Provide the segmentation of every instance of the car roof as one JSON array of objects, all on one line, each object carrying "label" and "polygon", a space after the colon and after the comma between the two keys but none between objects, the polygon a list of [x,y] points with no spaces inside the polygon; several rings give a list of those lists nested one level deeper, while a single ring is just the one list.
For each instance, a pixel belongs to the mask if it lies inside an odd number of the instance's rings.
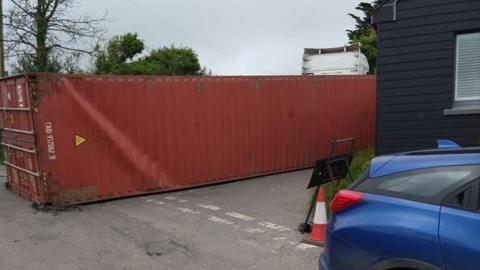
[{"label": "car roof", "polygon": [[410,152],[381,156],[373,159],[370,166],[369,177],[375,178],[397,173],[414,170],[438,167],[470,165],[480,165],[480,148],[475,148],[442,149],[436,149]]}]

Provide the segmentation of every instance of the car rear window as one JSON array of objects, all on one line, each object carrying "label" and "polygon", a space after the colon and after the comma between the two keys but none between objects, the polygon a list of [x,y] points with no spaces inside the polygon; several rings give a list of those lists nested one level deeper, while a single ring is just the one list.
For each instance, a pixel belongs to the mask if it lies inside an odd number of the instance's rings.
[{"label": "car rear window", "polygon": [[359,191],[384,195],[432,203],[439,204],[444,197],[462,186],[480,177],[480,166],[454,166],[447,167],[424,169],[395,174],[383,177],[375,178],[368,178],[358,184],[354,189]]}]

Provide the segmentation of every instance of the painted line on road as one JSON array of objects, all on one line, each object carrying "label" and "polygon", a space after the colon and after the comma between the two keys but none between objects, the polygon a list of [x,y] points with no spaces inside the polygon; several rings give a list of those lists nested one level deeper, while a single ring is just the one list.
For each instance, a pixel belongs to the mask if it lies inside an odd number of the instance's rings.
[{"label": "painted line on road", "polygon": [[224,213],[227,215],[231,217],[233,217],[244,221],[248,221],[246,222],[257,220],[254,218],[240,213],[234,212],[226,212],[228,213]]},{"label": "painted line on road", "polygon": [[194,214],[199,214],[202,212],[198,211],[195,211],[187,208],[177,207],[177,210],[179,210],[184,213],[192,214],[196,215]]},{"label": "painted line on road", "polygon": [[245,231],[249,233],[264,233],[267,231],[255,228],[250,228],[245,230]]},{"label": "painted line on road", "polygon": [[276,230],[282,232],[287,231],[291,231],[292,229],[279,225],[269,222],[263,222],[261,223],[257,223],[261,226],[271,229]]},{"label": "painted line on road", "polygon": [[235,222],[226,220],[226,219],[221,218],[214,216],[210,216],[210,218],[208,220],[215,222],[220,224],[231,225],[235,224]]},{"label": "painted line on road", "polygon": [[300,244],[295,247],[302,250],[304,250],[316,248],[320,248],[317,246],[303,243]]},{"label": "painted line on road", "polygon": [[[163,198],[168,201],[172,201],[172,203],[165,202],[150,198],[146,198],[145,202],[152,203],[159,205],[166,205],[174,207],[177,210],[185,214],[196,215],[202,214],[202,212],[183,207],[175,207],[175,202],[186,203],[189,201],[173,196],[168,196]],[[236,225],[234,221],[229,220],[215,216],[209,216],[208,220],[223,225],[229,225],[251,234],[265,234],[268,230],[250,227],[251,228],[244,228],[240,225]],[[273,238],[268,238],[272,241],[287,243],[298,250],[305,250],[317,248],[319,247],[313,245],[289,241],[288,237],[275,237]],[[280,232],[292,231],[292,229],[287,227],[270,222],[261,222],[257,224],[265,228],[266,228]],[[225,212],[224,214],[230,217],[244,221],[249,222],[256,220],[256,218],[237,212]],[[223,209],[218,206],[199,203],[195,206],[213,211],[219,211]],[[268,236],[268,234],[263,236]]]},{"label": "painted line on road", "polygon": [[197,206],[203,208],[215,211],[217,211],[221,210],[221,208],[217,206],[212,205],[198,204],[197,205]]}]

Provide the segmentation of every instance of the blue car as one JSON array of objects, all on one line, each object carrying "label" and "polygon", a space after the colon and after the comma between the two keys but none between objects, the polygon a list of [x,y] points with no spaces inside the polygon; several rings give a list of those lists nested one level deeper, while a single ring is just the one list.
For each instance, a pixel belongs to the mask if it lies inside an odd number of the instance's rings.
[{"label": "blue car", "polygon": [[480,270],[480,148],[453,148],[420,151],[384,156],[373,159],[369,170],[348,189],[339,192],[330,205],[332,217],[327,226],[327,244],[324,252],[320,257],[320,270]]}]

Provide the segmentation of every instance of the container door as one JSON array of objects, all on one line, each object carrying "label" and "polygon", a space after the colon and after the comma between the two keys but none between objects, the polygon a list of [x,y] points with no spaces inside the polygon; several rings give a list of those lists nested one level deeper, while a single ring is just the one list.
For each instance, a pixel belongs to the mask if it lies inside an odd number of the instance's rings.
[{"label": "container door", "polygon": [[8,180],[7,187],[13,192],[28,200],[39,203],[43,202],[40,187],[40,176],[37,155],[37,151],[34,128],[31,98],[29,89],[28,80],[25,76],[6,78],[0,82],[0,97],[1,125],[2,137],[1,144],[3,149]]}]

